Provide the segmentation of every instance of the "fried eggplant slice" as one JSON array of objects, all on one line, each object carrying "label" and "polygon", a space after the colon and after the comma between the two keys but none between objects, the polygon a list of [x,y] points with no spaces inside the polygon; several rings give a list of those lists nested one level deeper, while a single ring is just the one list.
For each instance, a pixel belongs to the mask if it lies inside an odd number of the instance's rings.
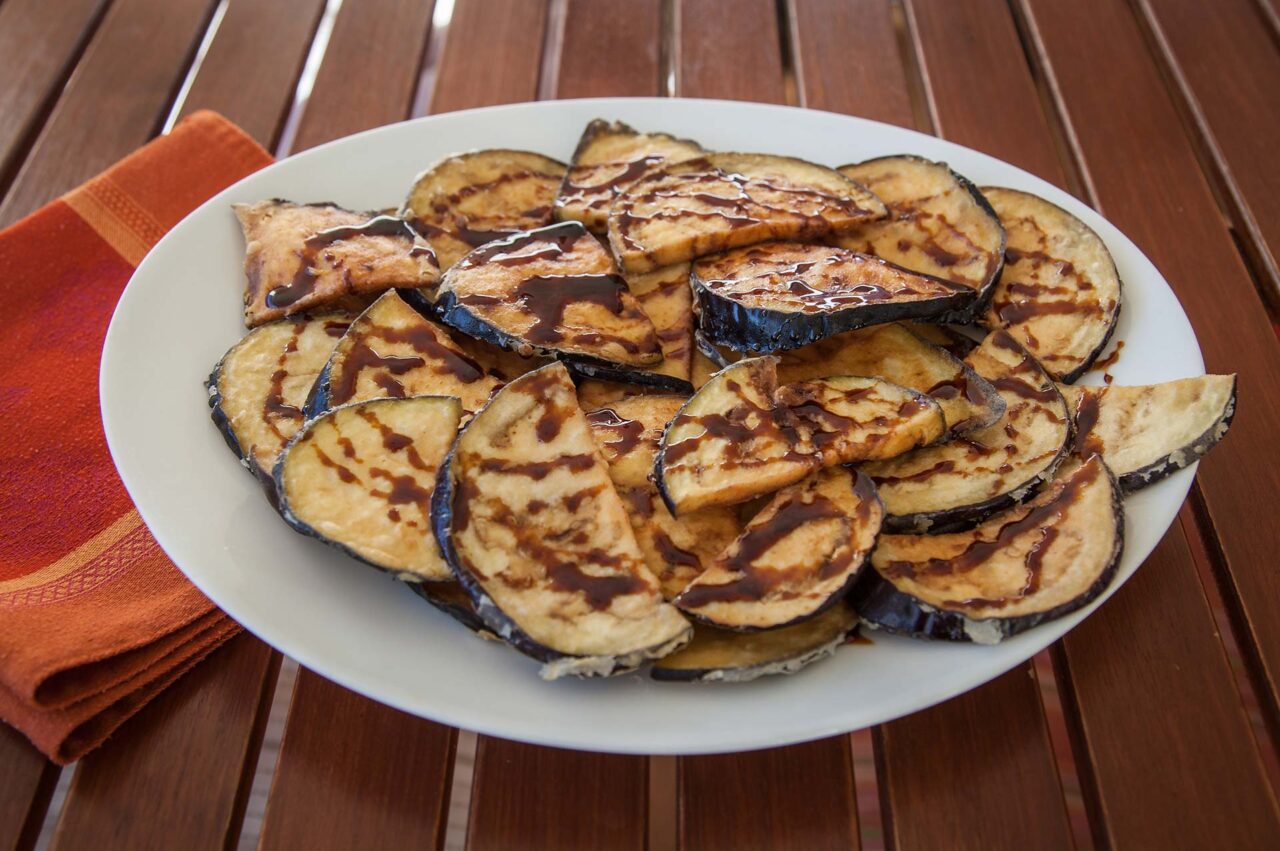
[{"label": "fried eggplant slice", "polygon": [[939,445],[919,449],[893,459],[860,465],[875,482],[888,514],[886,529],[918,533],[951,531],[973,525],[996,512],[1029,498],[1049,479],[1070,450],[1071,427],[1065,400],[1039,364],[1005,331],[993,331],[967,358],[968,365],[994,385],[1006,403],[1003,416],[994,424]]},{"label": "fried eggplant slice", "polygon": [[721,556],[676,597],[673,603],[693,619],[726,630],[755,631],[792,625],[815,616],[842,598],[863,568],[880,532],[884,511],[870,478],[842,467],[827,468],[779,491]]},{"label": "fried eggplant slice", "polygon": [[609,245],[625,271],[641,272],[754,243],[770,240],[813,240],[846,233],[864,223],[887,215],[883,203],[863,186],[829,168],[792,158],[761,154],[717,153],[655,168],[619,195],[610,209],[608,227]]},{"label": "fried eggplant slice", "polygon": [[354,402],[378,398],[433,395],[458,397],[466,414],[477,412],[495,389],[503,384],[512,367],[504,362],[486,365],[470,342],[456,340],[446,328],[422,316],[393,291],[385,294],[350,325],[316,380],[305,406],[307,417],[316,417],[324,411]]},{"label": "fried eggplant slice", "polygon": [[817,455],[799,450],[795,433],[780,416],[773,399],[777,386],[776,357],[744,359],[715,374],[689,400],[665,429],[655,465],[655,481],[668,507],[676,517],[708,507],[737,504],[797,482],[821,465]]},{"label": "fried eggplant slice", "polygon": [[595,438],[609,466],[610,476],[627,512],[638,543],[650,570],[658,579],[665,599],[672,599],[711,564],[712,560],[733,541],[740,529],[736,511],[730,507],[712,507],[673,518],[650,478],[664,428],[676,415],[687,399],[679,396],[642,395],[620,400],[586,414]]},{"label": "fried eggplant slice", "polygon": [[840,167],[839,172],[864,184],[881,198],[889,210],[888,217],[835,240],[836,244],[855,251],[874,254],[903,267],[962,285],[973,291],[974,301],[952,313],[948,321],[965,323],[982,314],[991,296],[1002,264],[1006,232],[987,199],[970,182],[943,164],[911,155],[897,155]]},{"label": "fried eggplant slice", "polygon": [[858,617],[852,606],[842,600],[814,617],[794,625],[760,632],[744,633],[695,624],[693,639],[685,647],[654,663],[649,675],[655,680],[693,682],[744,682],[773,674],[789,675],[831,656],[857,631]]},{"label": "fried eggplant slice", "polygon": [[991,384],[976,373],[965,363],[898,324],[889,324],[844,333],[805,347],[779,353],[778,379],[786,383],[838,375],[876,376],[931,396],[941,405],[949,432],[954,435],[985,427],[998,420],[1005,410],[1004,401]]},{"label": "fried eggplant slice", "polygon": [[431,500],[440,466],[451,447],[463,412],[456,397],[420,396],[401,399],[379,399],[345,405],[307,423],[281,454],[273,472],[280,514],[290,526],[408,582],[444,582],[453,578],[431,533]]},{"label": "fried eggplant slice", "polygon": [[251,204],[232,205],[243,231],[246,244],[245,323],[250,327],[339,302],[348,297],[380,293],[391,288],[431,288],[439,284],[440,270],[432,249],[409,224],[397,217],[350,211],[331,204],[299,204],[279,199]]},{"label": "fried eggplant slice", "polygon": [[655,366],[641,370],[628,370],[618,376],[622,380],[679,393],[692,393],[694,388],[690,382],[694,327],[693,298],[689,285],[689,264],[676,264],[647,273],[623,275],[628,287],[654,325],[662,355],[662,361]]},{"label": "fried eggplant slice", "polygon": [[1199,460],[1227,434],[1236,408],[1236,375],[1206,375],[1146,386],[1059,386],[1073,414],[1075,427],[1074,452],[1084,457],[1096,453],[1102,456],[1126,493],[1144,488]]},{"label": "fried eggplant slice", "polygon": [[1061,208],[1033,194],[1005,188],[983,188],[985,194],[1008,232],[1004,267],[984,320],[989,328],[1003,328],[1028,349],[1057,380],[1070,383],[1086,372],[1104,349],[1116,326],[1121,306],[1121,283],[1113,258],[1100,237],[1083,222]]},{"label": "fried eggplant slice", "polygon": [[657,132],[640,132],[624,123],[595,119],[587,125],[576,149],[555,203],[554,215],[557,220],[578,220],[594,233],[604,235],[607,229],[608,212],[615,198],[647,172],[665,162],[678,162],[701,155],[705,150],[696,142]]},{"label": "fried eggplant slice", "polygon": [[468,254],[448,271],[438,293],[437,304],[442,321],[471,336],[525,355],[546,354],[585,364],[616,367],[606,377],[615,378],[627,368],[653,367],[662,361],[662,352],[655,328],[600,243],[578,222],[564,222],[492,242]]},{"label": "fried eggplant slice", "polygon": [[212,418],[233,451],[250,470],[267,481],[280,452],[304,423],[303,405],[313,384],[354,317],[343,312],[269,322],[252,330],[223,356],[206,382]]},{"label": "fried eggplant slice", "polygon": [[461,432],[440,476],[433,509],[434,530],[446,559],[486,626],[517,649],[544,663],[541,673],[547,680],[565,676],[606,676],[632,670],[647,660],[668,654],[688,641],[692,628],[673,606],[663,600],[658,581],[646,567],[629,522],[563,364],[555,363],[526,374],[501,389]]},{"label": "fried eggplant slice", "polygon": [[653,389],[639,385],[608,380],[594,379],[582,379],[576,382],[579,405],[586,411],[606,407],[620,400],[649,394]]},{"label": "fried eggplant slice", "polygon": [[471,250],[488,242],[549,224],[552,216],[552,207],[566,172],[565,164],[533,152],[499,149],[488,149],[450,156],[438,162],[417,178],[400,213],[428,240],[435,251],[441,271],[446,271]]},{"label": "fried eggplant slice", "polygon": [[737,350],[758,352],[797,348],[853,329],[899,320],[949,315],[974,299],[973,290],[938,278],[917,274],[876,257],[830,246],[770,241],[699,259],[693,266],[691,281],[698,306],[700,331],[713,343]]},{"label": "fried eggplant slice", "polygon": [[851,596],[863,622],[873,627],[913,637],[992,644],[1078,609],[1099,596],[1113,580],[1123,550],[1124,516],[1119,487],[1099,455],[1086,462],[1065,464],[1058,477],[1033,501],[998,514],[971,531],[941,535],[881,535],[870,564]]},{"label": "fried eggplant slice", "polygon": [[876,378],[853,376],[838,376],[780,385],[774,397],[802,446],[818,454],[824,466],[894,458],[910,450],[936,442],[946,434],[945,418],[938,402],[928,395]]}]

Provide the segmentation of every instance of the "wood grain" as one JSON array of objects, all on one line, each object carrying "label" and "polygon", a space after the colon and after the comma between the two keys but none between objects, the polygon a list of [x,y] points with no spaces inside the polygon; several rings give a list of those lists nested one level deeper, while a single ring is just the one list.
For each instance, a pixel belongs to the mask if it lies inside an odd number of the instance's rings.
[{"label": "wood grain", "polygon": [[274,149],[292,101],[294,91],[324,7],[324,0],[237,0],[229,5],[183,104],[180,115],[185,116],[198,109],[214,109],[230,119],[270,150]]},{"label": "wood grain", "polygon": [[908,83],[889,1],[880,0],[789,0],[790,37],[801,106],[850,114],[907,127],[913,127],[913,111]]},{"label": "wood grain", "polygon": [[50,14],[48,4],[43,0],[10,0],[0,6],[0,56],[5,57],[5,80],[0,86],[0,114],[5,118],[0,124],[0,192],[25,150],[25,146],[51,106],[99,20],[105,0],[68,0],[60,5],[58,14]]},{"label": "wood grain", "polygon": [[[1059,94],[1100,210],[1150,255],[1178,295],[1198,336],[1210,372],[1238,372],[1241,401],[1229,435],[1200,467],[1197,480],[1228,569],[1222,571],[1223,589],[1259,694],[1277,730],[1280,651],[1280,575],[1271,565],[1280,546],[1280,524],[1257,521],[1258,506],[1270,505],[1280,491],[1280,466],[1259,460],[1275,456],[1274,436],[1280,424],[1280,347],[1260,299],[1218,211],[1209,185],[1131,10],[1122,0],[1094,0],[1070,7],[1036,1],[1024,5],[1033,43],[1043,52],[1053,90]],[[1098,87],[1098,78],[1112,82]]]},{"label": "wood grain", "polygon": [[332,683],[305,669],[299,671],[263,825],[259,849],[435,848],[443,838],[456,731],[371,701]]},{"label": "wood grain", "polygon": [[430,112],[437,113],[489,105],[527,101],[536,99],[547,20],[547,4],[545,0],[458,0],[449,26],[431,98]]},{"label": "wood grain", "polygon": [[321,65],[291,148],[294,152],[361,131],[407,118],[412,103],[429,33],[433,3],[416,0],[365,0],[344,4],[339,11]]},{"label": "wood grain", "polygon": [[[1055,663],[1075,728],[1074,742],[1098,847],[1126,848],[1177,847],[1256,849],[1269,848],[1280,833],[1280,817],[1223,651],[1214,634],[1214,622],[1205,607],[1185,538],[1171,533],[1161,544],[1151,560],[1103,607],[1066,637],[1055,654]],[[1139,679],[1134,674],[1139,665],[1149,673]]]},{"label": "wood grain", "polygon": [[1031,848],[1046,849],[1074,847],[1033,668],[1027,662],[986,685],[931,708],[877,728],[877,772],[885,831],[891,847],[901,849],[949,848],[982,851]]},{"label": "wood grain", "polygon": [[280,658],[254,637],[245,634],[233,639],[158,697],[97,750],[82,759],[75,773],[51,847],[56,851],[104,848],[144,848],[223,849],[238,836],[250,779],[254,770]]},{"label": "wood grain", "polygon": [[720,849],[770,848],[774,851],[812,851],[859,848],[859,836],[854,798],[852,758],[847,736],[840,736],[809,743],[744,753],[682,758],[678,759],[679,812],[679,836],[681,848],[709,851]]},{"label": "wood grain", "polygon": [[559,98],[615,96],[653,96],[661,93],[661,0],[625,0],[621,2],[594,0],[568,0],[555,94]]},{"label": "wood grain", "polygon": [[786,89],[783,74],[777,8],[771,0],[739,0],[730,4],[714,0],[677,0],[675,56],[674,63],[676,74],[675,93],[680,96],[780,103],[786,102]]},{"label": "wood grain", "polygon": [[515,851],[519,849],[631,849],[641,851],[646,847],[647,795],[647,765],[643,758],[575,752],[528,745],[482,736],[478,744],[467,840],[469,851]]},{"label": "wood grain", "polygon": [[11,851],[28,848],[33,844],[60,771],[32,746],[16,730],[0,724],[0,849]]},{"label": "wood grain", "polygon": [[1214,162],[1231,209],[1233,219],[1265,278],[1266,293],[1273,308],[1280,306],[1280,165],[1275,157],[1274,142],[1280,138],[1280,113],[1261,105],[1274,101],[1280,89],[1280,49],[1262,9],[1252,0],[1219,0],[1208,15],[1205,6],[1192,0],[1137,0],[1137,5],[1165,61],[1166,72],[1178,88],[1206,151]]},{"label": "wood grain", "polygon": [[158,130],[208,21],[213,0],[119,0],[108,10],[16,176],[0,208],[0,228],[9,224],[101,171],[148,140]]}]

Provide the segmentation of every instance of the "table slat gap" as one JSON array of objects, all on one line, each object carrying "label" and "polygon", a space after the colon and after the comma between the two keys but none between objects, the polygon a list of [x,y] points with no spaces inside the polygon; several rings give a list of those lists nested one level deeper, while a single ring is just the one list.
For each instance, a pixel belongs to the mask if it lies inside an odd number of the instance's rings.
[{"label": "table slat gap", "polygon": [[[0,228],[9,225],[60,194],[85,181],[153,137],[167,114],[178,77],[183,74],[208,22],[213,0],[117,0],[106,12],[8,188],[0,209]],[[150,23],[145,29],[134,25],[142,18]]]},{"label": "table slat gap", "polygon": [[[1274,167],[1270,141],[1280,136],[1280,118],[1263,106],[1280,85],[1280,43],[1254,0],[1219,0],[1210,16],[1198,3],[1194,7],[1182,0],[1131,0],[1136,18],[1181,118],[1224,216],[1231,223],[1254,277],[1262,282],[1261,295],[1274,322],[1280,312],[1280,168]],[[1241,120],[1248,121],[1248,132],[1239,132]]]},{"label": "table slat gap", "polygon": [[[1280,611],[1273,602],[1280,597],[1280,577],[1268,567],[1280,542],[1280,526],[1248,522],[1252,508],[1280,489],[1280,470],[1255,460],[1270,453],[1273,433],[1280,420],[1280,401],[1264,389],[1280,384],[1280,346],[1273,326],[1211,196],[1208,178],[1202,173],[1153,58],[1144,52],[1140,28],[1131,6],[1099,0],[1070,11],[1089,14],[1109,28],[1102,46],[1091,46],[1091,59],[1121,75],[1102,90],[1085,82],[1070,62],[1054,64],[1052,57],[1062,60],[1062,34],[1084,24],[1062,9],[1022,1],[1024,19],[1043,57],[1065,117],[1075,112],[1079,151],[1093,171],[1094,195],[1104,213],[1128,231],[1163,268],[1195,327],[1210,371],[1237,371],[1248,403],[1241,406],[1231,432],[1200,471],[1197,479],[1211,523],[1199,529],[1212,546],[1220,546],[1228,567],[1221,593],[1245,614],[1249,629],[1236,635],[1246,656],[1256,656],[1255,688],[1273,715],[1280,701]],[[1115,115],[1116,100],[1129,123],[1144,115],[1139,135],[1116,134],[1101,117]],[[1161,197],[1161,204],[1133,193],[1138,186]],[[1177,211],[1202,208],[1213,213],[1196,218]],[[1213,279],[1214,288],[1194,283]]]},{"label": "table slat gap", "polygon": [[[62,92],[101,23],[110,4],[110,0],[78,0],[78,9],[63,7],[61,15],[53,16],[46,13],[46,0],[10,0],[0,7],[0,47],[7,58],[7,72],[11,81],[0,94],[0,113],[7,117],[0,129],[0,200],[3,198],[53,110]],[[51,45],[30,31],[39,27],[54,27],[57,43]],[[44,61],[45,68],[32,67]]]},{"label": "table slat gap", "polygon": [[[165,690],[99,748],[79,761],[50,845],[56,851],[98,847],[159,847],[171,842],[191,851],[227,848],[239,834],[244,809],[245,777],[251,776],[261,746],[262,719],[279,664],[279,655],[250,635],[242,633]],[[147,801],[147,818],[136,818],[138,801]]]},{"label": "table slat gap", "polygon": [[34,846],[41,831],[54,789],[63,770],[50,762],[41,754],[16,730],[0,725],[0,848],[9,851],[26,851]]},{"label": "table slat gap", "polygon": [[891,0],[890,4],[901,57],[911,98],[915,130],[940,136],[939,124],[933,95],[929,85],[928,60],[919,36],[913,8],[909,0]]}]

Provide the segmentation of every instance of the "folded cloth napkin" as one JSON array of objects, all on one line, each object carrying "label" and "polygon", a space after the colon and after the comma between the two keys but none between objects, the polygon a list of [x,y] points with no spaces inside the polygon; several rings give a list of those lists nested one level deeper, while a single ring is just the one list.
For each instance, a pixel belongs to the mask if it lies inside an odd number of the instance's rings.
[{"label": "folded cloth napkin", "polygon": [[143,525],[115,471],[105,443],[99,414],[98,373],[101,345],[116,301],[137,264],[165,232],[211,195],[271,162],[271,156],[234,125],[214,113],[200,112],[77,189],[0,233],[0,312],[3,342],[0,364],[0,686],[0,718],[20,730],[54,762],[66,764],[95,747],[146,702],[240,630],[177,571]]}]

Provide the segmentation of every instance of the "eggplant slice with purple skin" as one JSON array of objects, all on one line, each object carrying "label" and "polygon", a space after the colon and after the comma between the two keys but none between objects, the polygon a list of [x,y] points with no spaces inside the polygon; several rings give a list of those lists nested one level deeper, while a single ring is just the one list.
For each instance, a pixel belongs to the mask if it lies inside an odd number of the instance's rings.
[{"label": "eggplant slice with purple skin", "polygon": [[693,266],[691,281],[698,305],[700,331],[713,343],[742,351],[767,352],[796,348],[857,328],[901,320],[939,317],[953,313],[973,301],[974,291],[965,286],[913,272],[877,257],[830,246],[768,241],[700,259]]},{"label": "eggplant slice with purple skin", "polygon": [[663,598],[657,578],[648,570],[626,514],[563,364],[551,364],[520,377],[499,391],[461,432],[442,469],[433,504],[433,527],[447,563],[471,599],[481,622],[515,648],[544,663],[540,674],[548,680],[564,676],[607,676],[633,670],[648,660],[666,655],[689,641],[692,626]]},{"label": "eggplant slice with purple skin", "polygon": [[1000,419],[1005,409],[1005,402],[992,385],[966,364],[943,349],[926,341],[903,325],[889,324],[847,332],[805,347],[779,353],[778,378],[785,383],[839,375],[876,376],[930,396],[941,404],[949,433],[955,435],[983,428]]},{"label": "eggplant slice with purple skin", "polygon": [[1133,386],[1059,386],[1075,419],[1075,452],[1081,455],[1100,454],[1118,478],[1122,490],[1130,492],[1144,488],[1201,459],[1227,434],[1236,408],[1236,375],[1205,375],[1153,385]]},{"label": "eggplant slice with purple skin", "polygon": [[769,675],[789,675],[831,656],[856,632],[859,621],[856,612],[846,600],[841,600],[816,616],[794,625],[750,634],[695,624],[693,637],[689,644],[672,654],[656,661],[649,671],[653,680],[685,682],[745,682]]},{"label": "eggplant slice with purple skin", "polygon": [[608,214],[614,199],[646,173],[666,162],[680,162],[706,153],[698,143],[659,132],[640,132],[624,123],[595,119],[587,125],[577,146],[555,202],[554,216],[559,221],[578,220],[594,233],[603,235],[607,232]]},{"label": "eggplant slice with purple skin", "polygon": [[438,610],[444,613],[481,638],[501,642],[501,639],[489,630],[477,614],[471,599],[456,580],[450,576],[450,580],[445,582],[409,583],[408,587],[416,594]]},{"label": "eggplant slice with purple skin", "polygon": [[774,398],[802,446],[818,455],[823,466],[893,458],[915,448],[935,443],[945,435],[946,425],[941,407],[932,397],[877,378],[853,376],[839,376],[781,385]]},{"label": "eggplant slice with purple skin", "polygon": [[964,324],[983,314],[1001,272],[1006,236],[1000,220],[981,191],[942,163],[907,154],[874,159],[841,167],[839,172],[864,184],[881,198],[888,208],[888,217],[832,241],[836,244],[855,251],[874,254],[905,268],[953,282],[972,291],[974,299],[954,311],[944,320]]},{"label": "eggplant slice with purple skin", "polygon": [[549,224],[552,219],[552,208],[567,168],[564,163],[532,152],[502,149],[488,149],[449,156],[436,163],[417,178],[400,212],[431,244],[439,261],[440,271],[446,271],[471,250],[491,241]]},{"label": "eggplant slice with purple skin", "polygon": [[597,377],[613,378],[660,364],[663,358],[656,329],[620,275],[607,251],[579,222],[565,222],[492,242],[468,254],[447,272],[436,299],[441,320],[467,335],[526,355],[541,354],[563,358],[570,364],[582,364],[580,372]]},{"label": "eggplant slice with purple skin", "polygon": [[342,406],[308,422],[281,454],[273,472],[280,514],[290,526],[408,582],[446,582],[453,578],[431,533],[431,501],[440,467],[453,442],[463,412],[459,401],[453,397],[419,396],[399,399],[379,399]]},{"label": "eggplant slice with purple skin", "polygon": [[678,396],[640,395],[620,400],[586,414],[593,434],[609,467],[609,474],[629,516],[633,530],[648,567],[659,580],[665,598],[671,599],[711,564],[712,560],[730,544],[741,529],[736,510],[731,507],[712,507],[674,517],[668,510],[651,478],[664,427],[676,416],[686,399]]},{"label": "eggplant slice with purple skin", "polygon": [[1029,350],[1055,379],[1069,383],[1083,375],[1105,348],[1117,324],[1121,307],[1122,287],[1113,258],[1100,237],[1078,218],[1036,195],[1006,188],[983,188],[1008,233],[1004,268],[983,322],[990,328],[1004,328]]},{"label": "eggplant slice with purple skin", "polygon": [[674,600],[675,605],[696,621],[724,629],[748,632],[794,625],[815,616],[841,599],[863,568],[879,534],[884,512],[870,478],[842,467],[826,468],[778,492],[712,566],[691,582]]},{"label": "eggplant slice with purple skin", "polygon": [[718,372],[693,395],[665,429],[655,464],[655,481],[669,509],[676,517],[708,507],[741,503],[802,480],[821,465],[816,454],[799,449],[794,431],[787,426],[773,400],[777,388],[776,357],[744,359]]},{"label": "eggplant slice with purple skin", "polygon": [[1053,382],[1036,361],[1005,331],[994,331],[966,358],[970,366],[995,386],[1006,401],[1005,413],[996,423],[943,444],[919,449],[890,460],[859,465],[875,482],[888,514],[886,529],[918,533],[952,531],[970,526],[1000,510],[1029,498],[1049,479],[1070,449],[1071,426],[1066,404]]},{"label": "eggplant slice with purple skin", "polygon": [[254,328],[223,356],[206,382],[212,418],[230,448],[250,471],[267,483],[279,453],[304,423],[303,408],[307,395],[337,343],[355,317],[344,313],[330,313],[271,322]]},{"label": "eggplant slice with purple skin", "polygon": [[473,340],[455,338],[449,329],[426,318],[405,302],[396,291],[387,292],[352,323],[320,372],[304,408],[308,417],[316,417],[328,409],[363,400],[421,395],[439,395],[459,397],[466,415],[477,412],[497,387],[529,367],[516,364],[510,354],[496,349],[484,349]]},{"label": "eggplant slice with purple skin", "polygon": [[993,644],[1085,606],[1099,596],[1113,580],[1123,551],[1124,515],[1119,486],[1099,455],[1081,463],[1073,459],[1035,500],[996,515],[971,531],[940,535],[882,535],[872,555],[870,567],[856,585],[851,597],[864,623],[878,629],[919,638]]},{"label": "eggplant slice with purple skin", "polygon": [[345,309],[351,296],[376,295],[392,288],[434,287],[440,281],[440,269],[432,249],[408,223],[398,217],[346,210],[330,203],[299,204],[279,199],[251,204],[232,205],[243,231],[246,244],[245,322],[250,327],[319,308]]},{"label": "eggplant slice with purple skin", "polygon": [[788,157],[725,152],[656,167],[618,196],[609,212],[608,233],[609,245],[625,272],[641,272],[746,245],[771,240],[814,240],[845,233],[887,214],[883,203],[862,185],[826,167]]},{"label": "eggplant slice with purple skin", "polygon": [[623,275],[628,287],[654,325],[663,356],[662,363],[643,371],[630,371],[622,377],[631,382],[688,394],[692,393],[691,375],[695,321],[692,292],[689,286],[689,264],[675,264],[651,272]]}]

